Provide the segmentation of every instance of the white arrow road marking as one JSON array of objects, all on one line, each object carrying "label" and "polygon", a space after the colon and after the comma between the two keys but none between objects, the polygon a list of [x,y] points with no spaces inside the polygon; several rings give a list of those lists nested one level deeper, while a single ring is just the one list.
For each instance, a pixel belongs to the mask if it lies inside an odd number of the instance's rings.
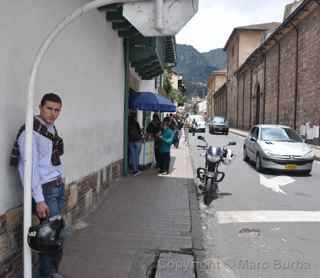
[{"label": "white arrow road marking", "polygon": [[287,176],[279,176],[272,178],[267,179],[264,175],[260,174],[260,184],[274,191],[275,192],[280,193],[286,195],[287,193],[283,191],[280,187],[295,182],[295,179],[292,178]]},{"label": "white arrow road marking", "polygon": [[320,222],[320,211],[284,211],[282,210],[278,211],[274,210],[266,211],[260,210],[262,211],[217,211],[216,214],[217,221],[219,224],[242,223],[249,223],[270,222]]}]

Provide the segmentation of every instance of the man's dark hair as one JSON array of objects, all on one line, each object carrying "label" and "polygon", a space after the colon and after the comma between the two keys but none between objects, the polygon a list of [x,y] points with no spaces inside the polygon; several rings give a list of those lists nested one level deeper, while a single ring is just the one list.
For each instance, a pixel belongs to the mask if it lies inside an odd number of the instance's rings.
[{"label": "man's dark hair", "polygon": [[160,119],[159,115],[155,113],[154,115],[153,113],[153,119],[160,121]]},{"label": "man's dark hair", "polygon": [[163,123],[169,124],[170,122],[170,118],[168,117],[166,117],[163,119]]},{"label": "man's dark hair", "polygon": [[62,104],[62,100],[61,99],[57,94],[53,93],[48,93],[44,95],[43,96],[41,100],[40,106],[44,106],[47,100],[48,101],[55,102],[61,104]]}]

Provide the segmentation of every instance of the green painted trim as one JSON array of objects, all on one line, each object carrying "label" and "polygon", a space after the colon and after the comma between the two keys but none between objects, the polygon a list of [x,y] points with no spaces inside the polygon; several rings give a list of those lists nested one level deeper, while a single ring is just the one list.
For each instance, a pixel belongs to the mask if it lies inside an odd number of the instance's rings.
[{"label": "green painted trim", "polygon": [[142,76],[142,79],[145,80],[150,80],[155,77],[161,75],[159,74],[163,74],[163,71],[158,70],[160,71],[149,73],[147,74]]},{"label": "green painted trim", "polygon": [[124,22],[112,22],[112,26],[113,30],[127,30],[133,26],[127,21],[122,21]]},{"label": "green painted trim", "polygon": [[141,75],[147,75],[155,73],[153,72],[163,71],[163,70],[159,64],[158,65],[151,67],[147,68],[144,70],[138,70],[140,71],[136,70],[136,72],[137,72]]},{"label": "green painted trim", "polygon": [[158,57],[154,50],[154,49],[151,48],[146,46],[147,47],[139,48],[132,47],[130,53],[130,62],[135,63],[141,63],[141,61],[144,61],[149,60],[154,57],[156,57],[157,60],[158,58]]},{"label": "green painted trim", "polygon": [[159,61],[157,60],[151,60],[151,62],[147,64],[138,64],[135,66],[135,70],[139,72],[142,71],[140,72],[146,71],[150,68],[155,68],[153,67],[159,66]]},{"label": "green painted trim", "polygon": [[122,15],[122,8],[121,10],[113,11],[107,11],[106,14],[106,19],[107,21],[118,22],[125,22],[126,20]]},{"label": "green painted trim", "polygon": [[133,27],[130,28],[126,30],[119,30],[118,32],[118,36],[122,38],[130,38],[138,36],[140,36],[140,33]]},{"label": "green painted trim", "polygon": [[123,40],[124,62],[124,68],[125,78],[124,83],[125,81],[124,88],[124,121],[123,140],[123,175],[126,176],[128,175],[128,125],[129,103],[129,44],[127,39]]},{"label": "green painted trim", "polygon": [[152,56],[145,59],[141,60],[135,62],[130,60],[132,66],[135,67],[142,67],[154,62],[158,62],[157,56]]}]

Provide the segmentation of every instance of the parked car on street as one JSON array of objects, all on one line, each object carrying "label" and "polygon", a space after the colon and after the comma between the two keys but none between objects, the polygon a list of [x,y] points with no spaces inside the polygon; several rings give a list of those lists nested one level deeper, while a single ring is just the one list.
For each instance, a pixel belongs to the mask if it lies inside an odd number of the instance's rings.
[{"label": "parked car on street", "polygon": [[279,125],[255,125],[250,131],[244,142],[243,151],[243,159],[246,161],[255,161],[255,166],[257,171],[261,172],[265,169],[281,170],[289,172],[292,171],[299,171],[309,175],[311,171],[314,159],[314,154],[310,146],[304,143],[303,139],[295,132],[295,130],[287,126]]},{"label": "parked car on street", "polygon": [[221,133],[228,135],[229,131],[229,126],[228,122],[224,117],[220,116],[214,116],[210,122],[209,123],[209,132],[210,134]]}]

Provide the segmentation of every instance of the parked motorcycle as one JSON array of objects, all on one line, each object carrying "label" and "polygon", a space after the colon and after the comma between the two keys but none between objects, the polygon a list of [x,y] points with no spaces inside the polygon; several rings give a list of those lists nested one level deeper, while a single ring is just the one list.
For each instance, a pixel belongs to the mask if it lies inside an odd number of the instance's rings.
[{"label": "parked motorcycle", "polygon": [[203,136],[198,136],[197,138],[205,143],[205,145],[198,145],[197,147],[204,150],[203,156],[205,156],[205,168],[201,167],[197,168],[197,177],[200,181],[202,183],[199,187],[203,195],[203,200],[205,205],[209,206],[213,200],[218,197],[218,184],[225,178],[225,173],[219,170],[220,163],[223,163],[227,165],[230,164],[234,156],[231,149],[229,149],[226,147],[236,145],[236,142],[230,142],[226,145],[222,147],[211,147]]}]

